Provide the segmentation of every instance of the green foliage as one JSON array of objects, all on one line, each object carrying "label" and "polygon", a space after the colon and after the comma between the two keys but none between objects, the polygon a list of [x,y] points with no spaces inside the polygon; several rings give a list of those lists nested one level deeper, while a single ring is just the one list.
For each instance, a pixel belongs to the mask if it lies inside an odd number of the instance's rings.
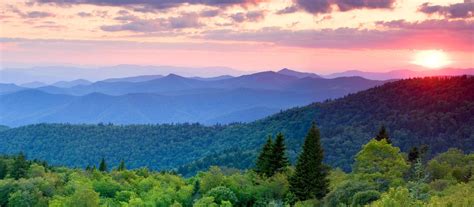
[{"label": "green foliage", "polygon": [[7,173],[7,165],[4,160],[0,160],[0,179],[4,179],[6,177]]},{"label": "green foliage", "polygon": [[399,187],[395,188],[390,188],[390,190],[382,195],[380,199],[370,204],[371,207],[419,207],[424,206],[422,202],[415,199],[411,197],[408,189],[403,187]]},{"label": "green foliage", "polygon": [[0,153],[11,154],[23,151],[31,158],[43,159],[53,164],[84,168],[95,163],[104,156],[109,166],[118,166],[121,158],[127,158],[127,168],[132,169],[147,166],[154,170],[180,168],[180,173],[186,176],[193,176],[197,171],[207,170],[209,166],[216,165],[244,169],[251,168],[267,135],[282,132],[285,136],[290,161],[294,162],[300,151],[303,140],[312,121],[317,120],[322,133],[321,142],[325,149],[325,163],[350,173],[355,156],[363,144],[367,143],[379,126],[383,124],[390,127],[390,140],[405,153],[413,146],[429,145],[430,153],[426,157],[431,157],[452,147],[471,153],[474,148],[474,100],[474,77],[470,76],[449,78],[418,78],[396,81],[338,99],[291,109],[252,123],[209,126],[193,124],[127,125],[127,126],[103,124],[99,125],[39,124],[7,129],[0,131]]},{"label": "green foliage", "polygon": [[28,161],[26,159],[24,154],[22,153],[20,153],[14,160],[14,162],[11,171],[11,177],[13,177],[15,179],[19,179],[25,177],[28,171],[29,165]]},{"label": "green foliage", "polygon": [[271,167],[270,165],[273,148],[272,136],[269,136],[266,143],[265,144],[260,152],[260,153],[257,159],[255,167],[255,171],[261,175],[265,175],[270,176],[271,172]]},{"label": "green foliage", "polygon": [[193,205],[193,207],[218,207],[218,203],[217,205],[214,201],[214,197],[204,197],[196,201]]},{"label": "green foliage", "polygon": [[460,182],[468,182],[472,176],[472,169],[474,169],[474,155],[465,155],[463,151],[456,149],[450,149],[446,152],[442,153],[438,155],[428,162],[427,170],[433,180],[440,179],[454,179]]},{"label": "green foliage", "polygon": [[213,197],[215,202],[218,204],[222,204],[223,201],[228,201],[232,203],[236,203],[237,202],[237,198],[234,193],[233,191],[228,188],[223,186],[218,186],[220,187],[216,187],[207,192],[206,195],[210,197]]},{"label": "green foliage", "polygon": [[360,180],[347,180],[345,181],[339,185],[325,197],[325,201],[326,205],[332,207],[336,207],[340,205],[341,204],[347,205],[348,206],[352,204],[354,199],[354,195],[360,192],[368,191],[373,190],[377,190],[377,186],[373,183],[369,183],[368,181]]},{"label": "green foliage", "polygon": [[117,169],[118,171],[122,171],[127,169],[126,168],[124,160],[121,160],[119,165]]},{"label": "green foliage", "polygon": [[286,154],[286,150],[285,141],[284,137],[282,133],[278,133],[276,137],[275,143],[273,144],[272,151],[270,158],[270,171],[269,176],[273,176],[275,173],[283,171],[289,164],[289,162],[288,158]]},{"label": "green foliage", "polygon": [[378,191],[374,190],[369,190],[365,191],[357,192],[356,195],[355,193],[352,199],[352,203],[351,206],[355,207],[364,206],[371,203],[372,202],[379,199],[380,198],[380,194]]},{"label": "green foliage", "polygon": [[324,197],[328,193],[329,182],[327,178],[328,174],[328,169],[323,163],[323,149],[320,142],[320,133],[314,122],[312,126],[309,130],[304,143],[303,148],[296,165],[295,173],[290,180],[290,188],[291,190],[299,200],[306,200],[315,198],[320,199]]},{"label": "green foliage", "polygon": [[107,165],[104,158],[103,157],[99,165],[99,171],[104,172],[108,171]]},{"label": "green foliage", "polygon": [[358,178],[365,179],[378,183],[381,189],[385,189],[391,186],[397,186],[403,181],[402,178],[407,171],[409,167],[398,147],[394,147],[384,139],[380,141],[373,139],[363,146],[361,151],[356,155],[354,167],[354,173],[359,175]]},{"label": "green foliage", "polygon": [[440,194],[431,198],[427,206],[433,207],[442,206],[451,206],[455,207],[474,206],[474,182],[470,181],[472,182],[466,183],[460,183],[456,185],[450,187]]},{"label": "green foliage", "polygon": [[387,140],[385,141],[390,144],[391,142],[391,141],[384,125],[382,125],[380,129],[378,134],[376,135],[375,140],[379,141],[383,140]]},{"label": "green foliage", "polygon": [[69,198],[66,204],[66,206],[82,207],[98,207],[99,205],[99,194],[92,189],[85,187],[81,187],[77,189],[76,190],[73,195]]}]

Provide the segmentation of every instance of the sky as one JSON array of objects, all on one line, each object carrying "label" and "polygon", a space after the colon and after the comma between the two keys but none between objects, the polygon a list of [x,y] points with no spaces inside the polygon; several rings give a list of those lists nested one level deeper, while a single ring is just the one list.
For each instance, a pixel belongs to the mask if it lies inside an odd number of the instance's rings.
[{"label": "sky", "polygon": [[474,0],[289,0],[55,0],[9,0],[0,2],[0,64],[2,68],[56,65],[70,65],[90,67],[109,66],[123,64],[150,65],[166,65],[192,67],[224,66],[246,71],[277,70],[285,67],[324,74],[355,69],[369,71],[386,71],[400,69],[412,69],[419,70],[445,67],[460,68],[474,67]]}]

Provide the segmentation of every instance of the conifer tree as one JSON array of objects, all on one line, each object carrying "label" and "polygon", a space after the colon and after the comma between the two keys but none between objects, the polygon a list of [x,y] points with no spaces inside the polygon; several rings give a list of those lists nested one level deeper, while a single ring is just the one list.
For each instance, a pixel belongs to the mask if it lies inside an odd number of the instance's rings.
[{"label": "conifer tree", "polygon": [[377,141],[381,141],[382,139],[386,139],[387,143],[391,144],[391,141],[389,136],[384,125],[382,125],[380,129],[378,134],[377,134],[375,138]]},{"label": "conifer tree", "polygon": [[273,176],[276,172],[279,172],[289,165],[289,161],[287,156],[286,153],[286,147],[284,141],[284,137],[282,133],[278,133],[276,137],[275,142],[273,146],[271,155],[270,160],[270,172],[269,176]]},{"label": "conifer tree", "polygon": [[0,160],[0,180],[5,178],[7,174],[7,165],[1,158]]},{"label": "conifer tree", "polygon": [[266,142],[261,151],[260,154],[257,159],[255,171],[259,174],[262,175],[267,175],[267,176],[271,174],[270,161],[272,155],[273,147],[272,137],[270,136],[268,136],[267,142]]},{"label": "conifer tree", "polygon": [[99,171],[106,172],[107,170],[107,166],[104,158],[102,158],[102,159],[99,166]]},{"label": "conifer tree", "polygon": [[126,168],[124,160],[121,160],[121,161],[118,167],[118,171],[122,171],[127,169]]},{"label": "conifer tree", "polygon": [[26,176],[29,166],[29,164],[24,154],[22,153],[20,153],[15,159],[13,165],[11,175],[14,179],[18,179]]},{"label": "conifer tree", "polygon": [[294,175],[290,179],[290,191],[295,195],[298,200],[306,200],[314,198],[320,199],[327,195],[329,183],[327,176],[328,176],[328,167],[323,162],[323,149],[320,142],[320,133],[314,122],[306,136],[302,151],[298,158]]}]

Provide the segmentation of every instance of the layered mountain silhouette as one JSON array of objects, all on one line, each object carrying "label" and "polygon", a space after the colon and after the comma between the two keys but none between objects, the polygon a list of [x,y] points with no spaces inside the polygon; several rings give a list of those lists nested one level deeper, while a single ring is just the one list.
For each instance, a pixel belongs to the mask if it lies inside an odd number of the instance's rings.
[{"label": "layered mountain silhouette", "polygon": [[107,122],[123,124],[170,123],[197,122],[209,124],[253,121],[284,109],[308,104],[312,102],[336,98],[375,86],[383,84],[383,81],[375,81],[357,77],[348,77],[329,79],[325,79],[310,73],[303,73],[286,69],[277,72],[269,71],[235,77],[229,76],[221,76],[213,78],[187,78],[175,74],[131,77],[105,80],[92,83],[84,80],[67,81],[32,89],[24,88],[11,84],[0,84],[0,124],[15,126],[44,122],[51,123],[94,123]]},{"label": "layered mountain silhouette", "polygon": [[[37,124],[8,129],[0,129],[0,153],[13,154],[21,151],[27,154],[29,158],[45,160],[52,164],[82,167],[93,164],[104,157],[111,166],[117,166],[122,158],[127,163],[127,167],[134,168],[146,166],[153,169],[175,169],[180,165],[179,172],[185,175],[193,174],[197,170],[207,169],[211,164],[245,169],[253,166],[256,154],[269,136],[282,132],[285,136],[288,155],[293,162],[299,153],[307,131],[312,122],[316,122],[321,131],[321,140],[324,147],[325,163],[346,170],[350,170],[355,155],[365,143],[376,135],[381,125],[386,125],[391,142],[405,152],[415,146],[428,145],[428,156],[434,155],[453,147],[469,152],[474,152],[474,92],[474,77],[465,76],[452,78],[419,78],[392,82],[334,100],[316,103],[283,111],[263,119],[249,123],[207,126],[196,124],[123,125],[101,124],[90,125],[76,124]],[[63,106],[65,111],[78,111],[73,115],[83,119],[90,114],[120,118],[130,117],[132,113],[145,115],[156,107],[167,113],[171,113],[170,107],[148,106],[147,103],[162,99],[160,95],[148,95],[144,98],[139,98],[144,94],[129,94],[127,101],[121,96],[113,96],[95,93],[80,97],[65,95],[54,95],[29,90],[20,92],[26,97],[9,98],[8,102],[26,101],[31,102],[38,101],[38,106],[47,106],[51,101]],[[223,106],[217,103],[211,106],[198,105],[195,109],[199,113]],[[234,98],[218,94],[222,103],[239,102],[240,97]],[[254,107],[244,111],[245,115],[267,110]],[[30,106],[22,109],[47,114],[48,110],[38,110]],[[254,93],[249,89],[233,89],[238,93]],[[71,99],[81,99],[73,104],[67,102]],[[119,114],[115,111],[124,108],[128,109]],[[254,99],[266,99],[272,96],[266,97],[254,97]],[[34,98],[43,95],[41,101]],[[234,117],[232,113],[223,117]],[[101,112],[95,111],[100,106]],[[136,112],[139,108],[144,111]],[[178,116],[182,114],[172,113]]]}]

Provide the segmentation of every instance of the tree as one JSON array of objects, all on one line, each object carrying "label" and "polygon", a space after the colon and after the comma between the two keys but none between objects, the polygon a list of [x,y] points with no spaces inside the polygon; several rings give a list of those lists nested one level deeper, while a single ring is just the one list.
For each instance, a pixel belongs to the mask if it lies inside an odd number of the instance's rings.
[{"label": "tree", "polygon": [[387,140],[388,143],[391,143],[391,141],[384,125],[382,125],[380,129],[378,134],[376,135],[375,139],[378,141],[380,141],[384,139]]},{"label": "tree", "polygon": [[306,137],[301,154],[298,158],[294,175],[290,179],[290,191],[294,193],[298,200],[306,200],[314,198],[321,199],[327,194],[329,185],[328,177],[328,167],[323,164],[323,149],[320,142],[320,133],[315,123],[313,123]]},{"label": "tree", "polygon": [[284,137],[282,133],[278,133],[276,137],[275,143],[273,146],[271,155],[270,160],[270,172],[269,176],[273,176],[276,172],[279,172],[289,165],[289,161],[287,156],[286,155],[286,147],[284,141]]},{"label": "tree", "polygon": [[400,153],[400,149],[391,145],[384,139],[380,141],[373,139],[363,146],[361,151],[356,156],[353,172],[358,175],[362,179],[368,179],[380,184],[381,189],[388,189],[389,186],[397,183],[403,182],[402,178],[406,171],[408,170],[409,166],[402,154]]},{"label": "tree", "polygon": [[411,163],[415,163],[418,159],[420,155],[420,153],[417,147],[415,147],[417,146],[413,147],[409,150],[408,157],[408,161]]},{"label": "tree", "polygon": [[2,159],[0,159],[0,179],[4,179],[6,177],[7,173],[7,166],[4,160]]},{"label": "tree", "polygon": [[270,136],[268,136],[267,142],[266,142],[261,151],[260,154],[257,159],[255,170],[258,174],[263,175],[270,175],[270,161],[272,154],[273,148],[272,137]]},{"label": "tree", "polygon": [[209,197],[213,197],[215,202],[218,204],[221,204],[223,200],[224,201],[228,201],[234,204],[238,201],[236,196],[233,191],[226,187],[222,186],[217,186],[219,187],[216,187],[207,192],[207,196]]},{"label": "tree", "polygon": [[99,194],[93,190],[89,188],[80,186],[80,188],[76,190],[72,196],[68,199],[68,204],[65,206],[85,207],[98,207],[99,205]]},{"label": "tree", "polygon": [[124,160],[121,160],[121,161],[119,165],[117,170],[120,171],[126,170],[126,168]]},{"label": "tree", "polygon": [[29,164],[25,157],[26,156],[22,153],[20,153],[14,160],[14,162],[11,170],[12,170],[10,174],[14,179],[18,179],[26,176],[27,172],[28,172]]},{"label": "tree", "polygon": [[104,172],[108,171],[107,169],[107,165],[104,158],[102,158],[102,159],[99,166],[99,171]]}]

